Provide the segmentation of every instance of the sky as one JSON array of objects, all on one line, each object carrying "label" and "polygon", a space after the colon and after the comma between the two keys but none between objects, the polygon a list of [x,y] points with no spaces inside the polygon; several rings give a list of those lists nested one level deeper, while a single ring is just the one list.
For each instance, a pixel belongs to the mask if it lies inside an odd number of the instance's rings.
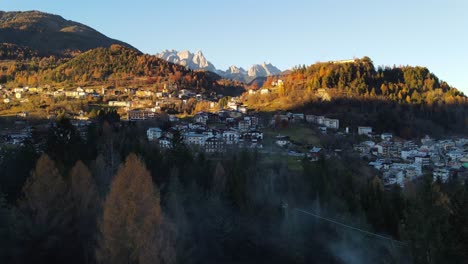
[{"label": "sky", "polygon": [[110,37],[127,42],[145,53],[154,54],[166,49],[201,51],[219,69],[227,69],[231,64],[248,68],[251,64],[269,62],[284,70],[300,64],[308,65],[321,61],[357,58],[369,56],[376,66],[410,65],[427,67],[441,79],[468,94],[468,1],[464,0],[288,0],[237,0],[233,1],[211,0],[141,0],[125,1],[119,0],[0,0],[0,11],[37,10],[60,15],[67,19],[83,23]]}]

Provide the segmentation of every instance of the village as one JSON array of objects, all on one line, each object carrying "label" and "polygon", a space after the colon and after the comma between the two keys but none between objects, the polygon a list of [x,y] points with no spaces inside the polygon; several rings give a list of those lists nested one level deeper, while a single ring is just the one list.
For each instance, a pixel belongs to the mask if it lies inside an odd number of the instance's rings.
[{"label": "village", "polygon": [[[444,182],[455,179],[462,181],[468,177],[468,138],[442,139],[436,140],[428,136],[419,140],[405,140],[395,137],[390,133],[375,134],[373,128],[365,126],[340,128],[340,119],[301,113],[279,112],[265,116],[249,110],[238,97],[227,97],[221,107],[220,103],[223,96],[214,94],[206,95],[196,93],[192,91],[165,85],[161,92],[153,92],[143,89],[96,89],[79,87],[72,91],[56,90],[49,87],[39,88],[21,88],[7,89],[0,86],[0,94],[5,105],[15,100],[20,103],[28,102],[28,96],[35,95],[58,98],[80,99],[89,98],[105,98],[106,107],[118,110],[124,122],[141,122],[159,120],[165,115],[170,127],[149,127],[146,131],[147,140],[163,149],[172,148],[174,134],[179,134],[184,143],[195,151],[202,151],[208,154],[217,154],[240,149],[255,150],[264,154],[286,156],[298,162],[304,158],[312,162],[342,155],[344,150],[367,161],[369,166],[375,169],[387,187],[396,184],[404,188],[408,182],[417,180],[427,173],[432,174],[434,179]],[[13,131],[1,131],[3,144],[18,145],[31,137],[31,128],[26,121],[30,115],[27,111],[20,111],[16,115],[20,129]],[[324,148],[319,139],[309,140],[320,135],[344,138],[348,137],[358,138],[359,142],[350,150]],[[188,104],[190,100],[197,102],[205,102],[208,109],[187,117],[174,114],[164,115],[170,106],[177,104]],[[71,119],[77,129],[85,138],[87,125],[94,121],[82,111]],[[312,134],[302,137],[292,138],[288,133],[301,128]],[[270,89],[260,89],[256,91],[249,90],[249,94],[255,93],[266,94],[270,93]],[[47,117],[53,120],[57,117],[52,114]]]}]

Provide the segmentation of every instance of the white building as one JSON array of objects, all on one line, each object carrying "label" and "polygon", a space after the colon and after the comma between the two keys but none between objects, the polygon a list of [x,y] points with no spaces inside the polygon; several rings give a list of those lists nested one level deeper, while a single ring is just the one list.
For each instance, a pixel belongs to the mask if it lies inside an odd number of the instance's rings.
[{"label": "white building", "polygon": [[130,102],[120,101],[110,101],[108,102],[109,106],[114,107],[131,107],[131,103]]},{"label": "white building", "polygon": [[234,130],[225,130],[227,131],[223,131],[222,136],[227,145],[232,145],[237,144],[239,143],[240,133]]},{"label": "white building", "polygon": [[267,95],[271,93],[270,89],[264,88],[260,90],[260,94],[263,95]]},{"label": "white building", "polygon": [[201,134],[193,132],[187,132],[189,133],[184,133],[183,138],[184,136],[184,142],[188,145],[200,146],[204,146],[205,145],[206,137],[204,134]]},{"label": "white building", "polygon": [[387,141],[388,141],[392,140],[393,136],[391,133],[385,133],[381,134],[381,139]]},{"label": "white building", "polygon": [[433,181],[437,181],[435,180],[439,179],[444,183],[446,183],[449,179],[450,175],[449,170],[448,170],[444,168],[435,168],[433,172]]},{"label": "white building", "polygon": [[358,135],[364,135],[369,136],[371,135],[373,131],[372,127],[358,127]]},{"label": "white building", "polygon": [[147,137],[149,141],[153,141],[163,136],[163,131],[159,128],[149,128],[147,131]]},{"label": "white building", "polygon": [[238,125],[238,129],[241,131],[246,131],[250,129],[251,125],[251,120],[249,119],[247,120],[243,120],[239,121]]},{"label": "white building", "polygon": [[324,119],[324,123],[323,125],[328,128],[333,129],[339,129],[339,120],[337,119],[330,119],[326,118]]},{"label": "white building", "polygon": [[172,147],[172,143],[170,138],[163,136],[159,138],[158,137],[158,142],[161,149],[170,149]]},{"label": "white building", "polygon": [[284,147],[290,145],[290,140],[288,136],[277,136],[276,139],[276,144],[281,147]]}]

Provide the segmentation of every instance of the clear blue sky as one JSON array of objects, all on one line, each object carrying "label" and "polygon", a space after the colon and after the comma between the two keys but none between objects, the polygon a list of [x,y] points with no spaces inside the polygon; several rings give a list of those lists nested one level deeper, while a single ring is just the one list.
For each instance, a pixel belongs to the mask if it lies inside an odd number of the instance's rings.
[{"label": "clear blue sky", "polygon": [[129,1],[111,0],[0,0],[0,10],[38,10],[61,15],[65,18],[86,24],[109,36],[129,43],[146,53],[154,54],[164,49],[193,50],[202,49],[205,55],[217,68],[225,69],[231,64],[246,67],[253,63],[270,62],[283,70],[299,64],[311,64],[315,62],[366,56],[372,57],[375,65],[415,65],[426,66],[442,79],[468,94],[468,0],[462,0],[327,0],[237,0],[233,1],[197,0],[135,0]]}]

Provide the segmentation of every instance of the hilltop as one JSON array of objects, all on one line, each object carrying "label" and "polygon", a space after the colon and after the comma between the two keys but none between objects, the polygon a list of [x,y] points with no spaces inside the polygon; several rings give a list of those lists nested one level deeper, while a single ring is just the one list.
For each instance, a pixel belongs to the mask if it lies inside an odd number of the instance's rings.
[{"label": "hilltop", "polygon": [[6,43],[13,44],[20,49],[29,49],[35,51],[35,55],[46,56],[54,55],[59,56],[69,56],[99,47],[109,47],[113,44],[117,44],[131,48],[132,46],[124,42],[112,39],[106,36],[90,27],[77,22],[64,19],[60,16],[37,11],[15,12],[6,12],[0,11],[0,43]]}]

